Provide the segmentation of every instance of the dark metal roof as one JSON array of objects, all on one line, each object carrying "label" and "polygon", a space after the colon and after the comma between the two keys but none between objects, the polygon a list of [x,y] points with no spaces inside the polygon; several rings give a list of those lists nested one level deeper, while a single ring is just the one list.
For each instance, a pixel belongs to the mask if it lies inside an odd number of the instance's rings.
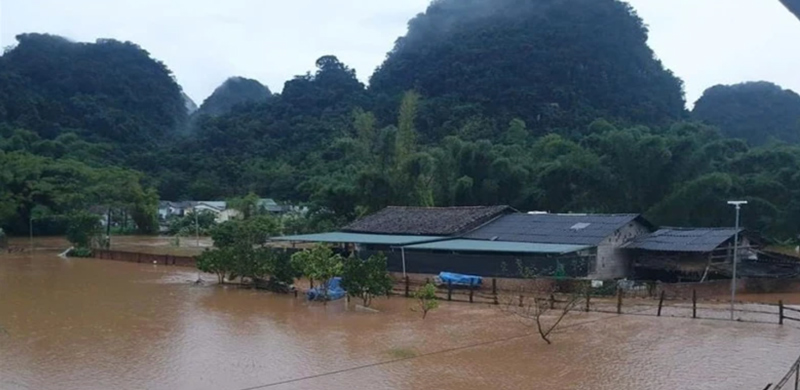
[{"label": "dark metal roof", "polygon": [[406,245],[403,249],[432,250],[467,252],[489,252],[512,253],[564,254],[575,252],[590,248],[589,246],[581,245],[553,244],[497,241],[458,239],[453,239]]},{"label": "dark metal roof", "polygon": [[648,226],[650,225],[637,214],[510,214],[502,217],[476,230],[465,235],[466,238],[488,240],[541,243],[588,245],[597,245],[616,231],[637,219]]},{"label": "dark metal roof", "polygon": [[[710,252],[733,238],[737,231],[735,228],[663,228],[653,233],[640,236],[624,246],[627,248],[654,251],[683,252]],[[739,228],[738,232],[742,232],[744,230]]]},{"label": "dark metal roof", "polygon": [[475,228],[505,213],[514,211],[509,206],[482,206],[460,207],[412,207],[390,206],[374,214],[365,217],[345,226],[342,230],[346,232],[381,234],[400,234],[446,236],[458,234]]},{"label": "dark metal roof", "polygon": [[347,243],[371,244],[380,245],[404,245],[444,239],[444,237],[432,236],[408,235],[395,235],[373,234],[354,233],[342,232],[329,232],[324,233],[301,235],[272,237],[271,241],[306,242]]}]

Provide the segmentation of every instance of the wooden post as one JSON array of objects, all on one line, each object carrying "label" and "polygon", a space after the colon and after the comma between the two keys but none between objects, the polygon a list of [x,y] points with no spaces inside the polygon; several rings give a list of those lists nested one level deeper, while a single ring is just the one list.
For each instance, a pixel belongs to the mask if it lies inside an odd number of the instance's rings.
[{"label": "wooden post", "polygon": [[591,292],[590,288],[587,288],[586,291],[586,297],[585,308],[585,312],[589,312],[590,306],[590,300]]},{"label": "wooden post", "polygon": [[779,300],[779,324],[782,325],[783,325],[784,315],[784,308],[782,300]]},{"label": "wooden post", "polygon": [[622,288],[618,287],[617,290],[617,314],[622,314],[622,306],[623,296],[623,292]]},{"label": "wooden post", "polygon": [[449,281],[448,280],[447,287],[447,300],[450,301],[452,300],[452,283]]},{"label": "wooden post", "polygon": [[496,278],[493,278],[492,281],[492,286],[493,302],[495,305],[499,304],[497,293],[497,291]]},{"label": "wooden post", "polygon": [[472,284],[473,283],[470,283],[469,292],[469,302],[472,303],[473,303],[474,287]]},{"label": "wooden post", "polygon": [[298,291],[295,287],[294,292],[294,297],[297,298],[298,296]]},{"label": "wooden post", "polygon": [[554,294],[551,293],[550,296],[550,305],[549,305],[551,310],[555,308],[555,299]]},{"label": "wooden post", "polygon": [[310,288],[313,289],[314,287],[314,282],[313,278],[309,278]]},{"label": "wooden post", "polygon": [[410,297],[410,291],[409,293],[410,286],[409,288],[410,282],[409,277],[407,276],[405,276],[405,296],[406,298]]},{"label": "wooden post", "polygon": [[696,289],[693,289],[692,301],[693,307],[692,318],[697,318],[697,300]]},{"label": "wooden post", "polygon": [[662,290],[660,296],[659,304],[658,307],[658,311],[657,316],[660,316],[662,311],[663,302],[665,297],[665,292],[666,291]]},{"label": "wooden post", "polygon": [[524,306],[523,302],[524,298],[523,295],[519,295],[519,304],[518,302],[519,307],[523,307]]}]

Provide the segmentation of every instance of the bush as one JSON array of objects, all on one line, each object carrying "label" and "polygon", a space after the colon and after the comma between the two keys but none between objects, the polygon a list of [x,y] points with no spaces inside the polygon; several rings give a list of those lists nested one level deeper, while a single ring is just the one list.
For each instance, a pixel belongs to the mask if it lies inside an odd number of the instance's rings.
[{"label": "bush", "polygon": [[81,247],[77,248],[72,248],[67,254],[68,257],[85,258],[93,257],[92,256],[93,252],[91,248],[84,247]]}]

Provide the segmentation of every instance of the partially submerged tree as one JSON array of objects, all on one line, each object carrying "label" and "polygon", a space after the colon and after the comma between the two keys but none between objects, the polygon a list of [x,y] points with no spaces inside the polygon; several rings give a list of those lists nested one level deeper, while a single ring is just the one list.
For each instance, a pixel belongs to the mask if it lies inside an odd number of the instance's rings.
[{"label": "partially submerged tree", "polygon": [[561,296],[566,298],[557,300],[555,296],[556,289],[554,284],[549,294],[544,294],[528,299],[527,303],[522,303],[522,300],[518,301],[510,297],[503,302],[503,310],[525,320],[526,322],[534,325],[540,336],[547,344],[553,344],[549,337],[558,327],[566,316],[577,306],[583,294],[573,293]]},{"label": "partially submerged tree", "polygon": [[100,216],[89,212],[75,212],[70,214],[66,217],[67,225],[66,236],[68,240],[75,248],[88,249],[92,247],[94,243],[97,243],[102,231]]},{"label": "partially submerged tree", "polygon": [[527,266],[518,259],[517,264],[519,278],[517,290],[500,298],[500,307],[502,311],[520,318],[527,325],[534,326],[542,339],[548,344],[553,344],[549,337],[562,323],[565,317],[574,310],[585,293],[587,287],[584,282],[564,279],[565,271],[562,263],[556,263],[554,267],[543,270],[538,270]]},{"label": "partially submerged tree", "polygon": [[234,256],[231,248],[218,248],[205,250],[197,259],[196,266],[201,272],[212,273],[216,275],[218,279],[218,283],[223,284],[225,283],[225,278],[232,270],[234,266]]},{"label": "partially submerged tree", "polygon": [[369,307],[374,296],[386,295],[391,291],[393,284],[391,277],[388,273],[386,257],[382,252],[369,257],[368,259],[363,260],[355,256],[351,256],[344,260],[342,286],[347,292],[349,296],[361,299],[365,307]]},{"label": "partially submerged tree", "polygon": [[331,279],[342,274],[343,266],[343,260],[341,255],[335,254],[329,247],[320,244],[311,249],[309,249],[293,254],[291,260],[294,268],[298,270],[305,276],[313,280],[321,281],[319,288],[321,292],[323,301],[329,300],[327,294]]},{"label": "partially submerged tree", "polygon": [[439,303],[435,293],[436,293],[436,286],[432,283],[428,283],[421,287],[414,293],[414,297],[417,301],[417,307],[422,313],[422,319],[425,319],[429,311],[436,309],[439,305]]}]

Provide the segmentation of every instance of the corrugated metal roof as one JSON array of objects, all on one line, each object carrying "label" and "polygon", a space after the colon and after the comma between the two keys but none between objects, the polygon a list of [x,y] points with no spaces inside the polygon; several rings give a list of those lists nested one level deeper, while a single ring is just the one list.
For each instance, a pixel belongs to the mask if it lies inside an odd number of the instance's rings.
[{"label": "corrugated metal roof", "polygon": [[560,254],[571,253],[590,248],[592,246],[539,243],[515,242],[460,239],[452,239],[404,246],[405,249],[418,250],[437,250],[454,251],[477,252],[498,252],[521,253]]},{"label": "corrugated metal roof", "polygon": [[278,241],[313,242],[342,243],[353,243],[383,245],[403,245],[423,242],[444,239],[444,237],[434,236],[396,235],[370,234],[340,232],[330,232],[326,233],[273,237],[271,240]]},{"label": "corrugated metal roof", "polygon": [[[710,252],[734,237],[737,231],[735,228],[664,228],[652,233],[638,237],[624,246],[625,248],[655,251],[684,252]],[[741,233],[743,229],[737,230]]]},{"label": "corrugated metal roof", "polygon": [[448,236],[466,232],[505,213],[513,211],[509,206],[476,206],[454,207],[416,207],[390,206],[378,212],[367,216],[346,226],[341,230],[357,233]]},{"label": "corrugated metal roof", "polygon": [[465,238],[519,242],[588,245],[597,245],[616,231],[640,217],[638,214],[511,214],[502,217],[476,230],[465,235]]}]

